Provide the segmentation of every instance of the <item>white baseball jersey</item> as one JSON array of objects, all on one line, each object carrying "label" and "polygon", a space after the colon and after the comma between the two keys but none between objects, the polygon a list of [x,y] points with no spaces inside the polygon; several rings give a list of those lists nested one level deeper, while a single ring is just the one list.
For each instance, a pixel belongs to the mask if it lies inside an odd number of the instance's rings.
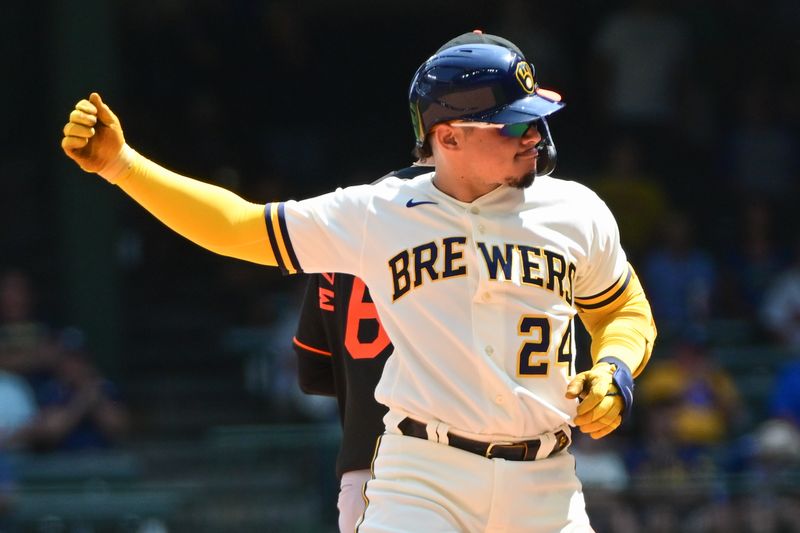
[{"label": "white baseball jersey", "polygon": [[395,349],[376,388],[376,398],[394,413],[427,422],[440,421],[460,432],[496,438],[528,439],[562,425],[574,417],[577,401],[565,399],[566,385],[574,374],[574,302],[591,309],[609,303],[622,291],[630,275],[613,216],[602,201],[586,187],[574,182],[539,176],[527,190],[502,186],[470,203],[461,202],[434,188],[432,172],[410,180],[390,178],[377,184],[351,187],[306,200],[267,204],[265,213],[271,245],[284,273],[334,271],[359,275],[366,283]]}]

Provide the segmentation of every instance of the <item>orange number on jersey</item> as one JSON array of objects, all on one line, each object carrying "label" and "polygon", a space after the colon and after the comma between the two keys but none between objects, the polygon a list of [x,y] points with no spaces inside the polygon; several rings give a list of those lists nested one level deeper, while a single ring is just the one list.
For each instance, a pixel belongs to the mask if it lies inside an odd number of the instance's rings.
[{"label": "orange number on jersey", "polygon": [[[381,325],[375,305],[372,301],[364,301],[368,293],[365,285],[361,279],[356,277],[353,284],[347,314],[347,321],[345,331],[345,347],[354,359],[369,359],[377,357],[390,343],[389,337]],[[364,342],[359,339],[359,333],[361,322],[365,320],[374,320],[377,324],[377,335],[372,341]]]}]

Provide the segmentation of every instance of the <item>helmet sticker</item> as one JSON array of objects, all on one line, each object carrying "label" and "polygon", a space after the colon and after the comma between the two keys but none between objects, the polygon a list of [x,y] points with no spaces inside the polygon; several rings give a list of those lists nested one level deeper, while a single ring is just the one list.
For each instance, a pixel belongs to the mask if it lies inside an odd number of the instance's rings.
[{"label": "helmet sticker", "polygon": [[424,141],[425,133],[423,124],[419,110],[418,105],[415,101],[414,103],[410,103],[410,107],[412,124],[414,131],[416,139],[420,144]]},{"label": "helmet sticker", "polygon": [[516,67],[516,78],[526,93],[531,94],[535,92],[535,83],[532,69],[529,63],[525,61],[520,61]]}]

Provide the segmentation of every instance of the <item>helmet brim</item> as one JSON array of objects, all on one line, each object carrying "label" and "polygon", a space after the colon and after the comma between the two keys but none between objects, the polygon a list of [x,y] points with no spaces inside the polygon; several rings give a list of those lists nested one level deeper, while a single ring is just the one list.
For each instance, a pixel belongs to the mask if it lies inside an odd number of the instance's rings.
[{"label": "helmet brim", "polygon": [[[510,124],[524,122],[530,122],[550,115],[562,109],[565,105],[564,103],[538,94],[533,94],[513,102],[496,113],[483,119],[487,122],[494,123]],[[558,96],[555,92],[551,94]]]}]

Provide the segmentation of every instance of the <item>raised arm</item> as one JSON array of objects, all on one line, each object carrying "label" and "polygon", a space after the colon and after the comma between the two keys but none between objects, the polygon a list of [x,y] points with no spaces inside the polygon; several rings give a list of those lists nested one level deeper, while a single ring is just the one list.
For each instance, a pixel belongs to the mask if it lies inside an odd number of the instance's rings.
[{"label": "raised arm", "polygon": [[117,185],[138,203],[173,230],[199,245],[215,253],[275,267],[277,263],[270,246],[264,219],[264,205],[249,202],[228,190],[172,172],[138,154],[126,144],[119,120],[97,93],[92,93],[88,99],[79,100],[63,129],[62,150],[86,172],[97,173],[111,183]]}]

